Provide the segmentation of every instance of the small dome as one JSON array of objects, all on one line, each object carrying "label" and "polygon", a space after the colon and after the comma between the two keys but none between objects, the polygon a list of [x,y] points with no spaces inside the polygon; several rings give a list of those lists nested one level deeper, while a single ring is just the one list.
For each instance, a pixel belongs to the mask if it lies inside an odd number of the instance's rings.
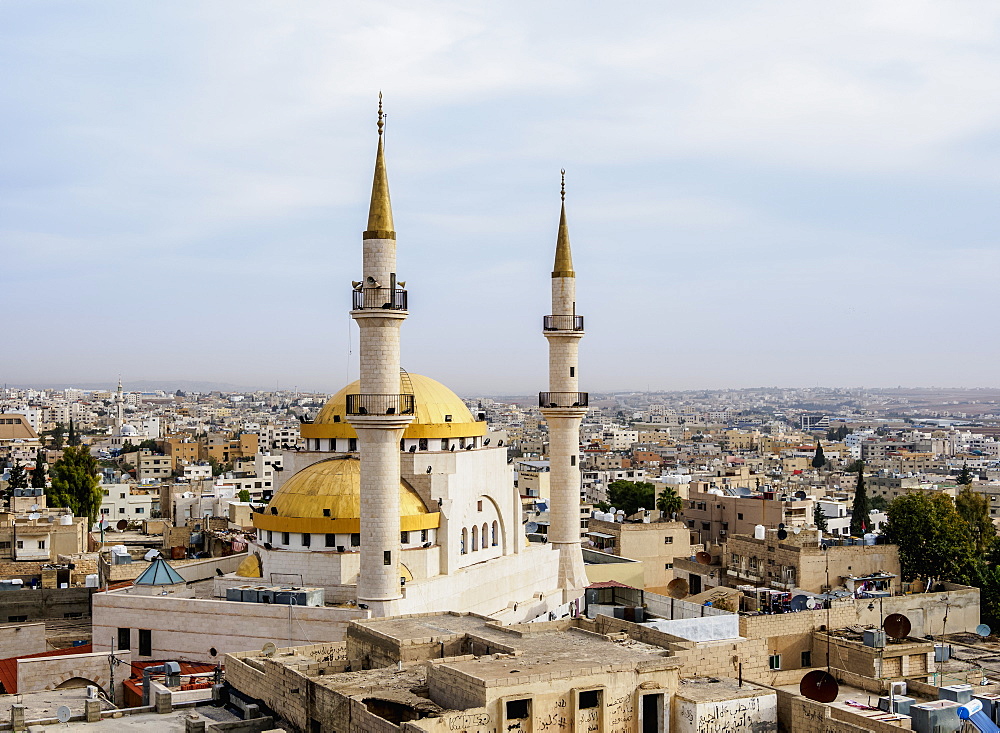
[{"label": "small dome", "polygon": [[[253,514],[254,527],[266,530],[309,533],[356,533],[360,531],[360,462],[354,455],[323,460],[306,467],[295,474],[277,491],[263,512]],[[414,489],[402,480],[399,486],[401,530],[406,531],[435,528],[439,527],[439,513],[430,513]]]},{"label": "small dome", "polygon": [[[426,376],[402,372],[400,394],[414,394],[415,417],[403,434],[403,439],[476,437],[486,435],[486,423],[477,421],[462,400],[446,386]],[[349,425],[346,409],[347,395],[360,393],[360,381],[355,381],[335,394],[320,411],[312,424],[302,424],[301,429],[302,438],[356,438],[356,431]]]}]

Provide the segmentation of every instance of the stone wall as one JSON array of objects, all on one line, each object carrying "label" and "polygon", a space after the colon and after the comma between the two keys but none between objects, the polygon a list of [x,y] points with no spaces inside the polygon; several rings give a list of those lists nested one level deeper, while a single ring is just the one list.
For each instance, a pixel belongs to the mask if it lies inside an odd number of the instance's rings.
[{"label": "stone wall", "polygon": [[[106,694],[110,693],[109,659],[107,653],[92,653],[88,654],[72,654],[17,660],[18,693],[55,689],[65,682],[73,679],[82,680],[98,685]],[[124,664],[118,667],[116,685],[119,689],[123,677],[128,675],[130,655],[128,651],[115,653],[117,657],[124,660]]]},{"label": "stone wall", "polygon": [[89,617],[91,608],[91,596],[97,589],[76,587],[78,588],[5,591],[0,592],[0,621],[6,621],[11,617],[27,617],[28,621],[65,618],[67,614],[79,614]]},{"label": "stone wall", "polygon": [[43,652],[47,650],[45,627],[45,623],[15,623],[11,624],[0,624],[0,658],[7,658]]}]

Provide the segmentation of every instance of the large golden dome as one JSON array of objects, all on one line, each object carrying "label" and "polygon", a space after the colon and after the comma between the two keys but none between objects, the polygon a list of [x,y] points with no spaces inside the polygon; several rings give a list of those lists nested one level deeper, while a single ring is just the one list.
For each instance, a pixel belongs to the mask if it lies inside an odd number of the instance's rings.
[{"label": "large golden dome", "polygon": [[[477,421],[462,400],[446,386],[428,377],[404,372],[401,376],[401,393],[413,393],[415,405],[415,418],[403,433],[403,439],[478,437],[486,434],[486,423]],[[347,395],[360,393],[360,381],[355,381],[335,394],[321,410],[312,424],[302,424],[301,432],[302,438],[354,438],[357,434],[347,421],[346,405]]]},{"label": "large golden dome", "polygon": [[[264,512],[252,515],[255,528],[274,531],[310,533],[360,533],[360,462],[354,455],[323,460],[306,467],[295,474],[275,493]],[[399,486],[401,531],[437,528],[440,522],[440,513],[429,511],[414,489],[402,480]]]}]

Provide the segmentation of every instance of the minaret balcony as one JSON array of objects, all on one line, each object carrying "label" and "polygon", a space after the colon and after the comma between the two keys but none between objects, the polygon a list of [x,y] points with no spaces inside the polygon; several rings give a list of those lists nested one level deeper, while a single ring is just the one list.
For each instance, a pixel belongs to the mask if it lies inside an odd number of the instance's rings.
[{"label": "minaret balcony", "polygon": [[547,315],[543,317],[543,331],[575,331],[580,332],[584,331],[584,317],[576,315]]},{"label": "minaret balcony", "polygon": [[379,309],[388,310],[407,310],[407,290],[398,288],[394,289],[378,287],[357,289],[353,290],[353,310]]},{"label": "minaret balcony", "polygon": [[413,394],[347,394],[346,399],[346,411],[348,415],[415,415],[415,402]]},{"label": "minaret balcony", "polygon": [[587,407],[589,403],[589,394],[585,392],[539,392],[539,407],[546,408],[556,408]]}]

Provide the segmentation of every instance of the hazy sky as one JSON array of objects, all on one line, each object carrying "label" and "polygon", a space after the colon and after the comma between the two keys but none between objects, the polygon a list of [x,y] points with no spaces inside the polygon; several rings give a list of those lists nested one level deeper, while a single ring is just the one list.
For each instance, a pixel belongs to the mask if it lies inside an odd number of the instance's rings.
[{"label": "hazy sky", "polygon": [[852,2],[344,2],[318,1],[66,2],[0,2],[0,284],[4,302],[0,383],[182,379],[333,390],[357,375],[357,330],[349,318],[351,279],[358,279],[374,153],[377,92],[386,94],[388,166],[399,248],[399,277],[408,283],[411,316],[403,327],[403,367],[440,379],[460,393],[528,393],[547,388],[546,343],[539,326],[549,307],[549,280],[558,214],[558,169],[567,168],[568,212],[578,283],[578,310],[588,320],[581,352],[582,387],[589,390],[818,385],[997,386],[1000,156],[1000,3],[899,0]]}]

